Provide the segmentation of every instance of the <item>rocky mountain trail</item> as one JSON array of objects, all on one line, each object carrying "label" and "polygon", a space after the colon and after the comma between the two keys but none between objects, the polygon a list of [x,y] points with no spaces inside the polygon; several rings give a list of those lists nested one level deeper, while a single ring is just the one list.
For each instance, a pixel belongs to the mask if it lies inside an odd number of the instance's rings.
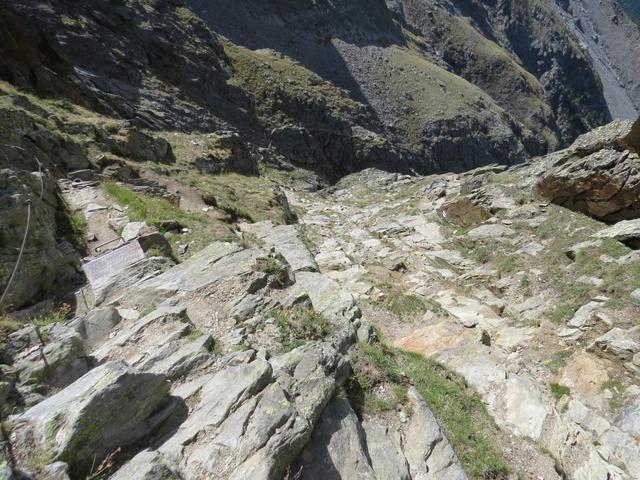
[{"label": "rocky mountain trail", "polygon": [[[622,237],[606,233],[634,220],[609,225],[537,197],[536,185],[549,174],[539,167],[568,157],[564,165],[612,148],[627,148],[631,124],[613,124],[580,139],[568,150],[516,168],[490,167],[464,173],[419,177],[367,169],[318,192],[286,190],[287,206],[300,222],[280,225],[273,220],[235,222],[235,242],[217,240],[176,260],[150,249],[144,259],[104,279],[84,300],[84,307],[41,320],[9,335],[4,345],[2,375],[4,455],[14,477],[39,478],[54,469],[64,477],[145,478],[152,475],[186,478],[279,478],[283,476],[345,478],[391,475],[403,478],[481,478],[489,472],[496,478],[595,478],[603,472],[621,480],[639,475],[635,414],[640,337],[636,325],[639,258]],[[141,192],[128,182],[67,181],[62,183],[69,208],[85,215],[87,222],[119,236],[140,226],[122,222],[123,231],[114,230],[114,218],[128,216],[142,206],[154,215],[159,202],[181,221],[200,212],[186,212],[161,195],[180,195],[180,184],[161,179]],[[129,421],[118,421],[122,398],[128,399]],[[150,392],[134,387],[140,380]]]},{"label": "rocky mountain trail", "polygon": [[611,49],[629,44],[640,32],[613,0],[448,1],[376,0],[285,2],[170,0],[0,2],[0,480],[151,479],[524,479],[629,480],[640,477],[640,238],[639,187],[640,121],[632,119],[637,93],[636,62]]},{"label": "rocky mountain trail", "polygon": [[[102,307],[69,321],[40,329],[46,346],[35,344],[45,365],[51,356],[47,346],[77,340],[90,369],[87,373],[58,384],[53,395],[30,406],[24,402],[25,387],[17,383],[17,413],[7,419],[9,461],[15,472],[36,477],[46,471],[50,462],[65,461],[71,479],[94,473],[88,459],[110,458],[117,464],[139,451],[113,478],[151,471],[163,471],[192,478],[228,478],[243,475],[266,479],[283,474],[311,436],[317,421],[331,422],[328,404],[349,373],[347,349],[354,341],[360,313],[353,297],[320,273],[291,269],[284,258],[257,246],[246,248],[218,242],[173,268],[158,270],[127,286],[113,279],[122,290],[114,307]],[[417,472],[438,464],[447,469],[456,459],[449,447],[437,452],[405,452],[397,445],[400,458]],[[443,439],[416,391],[410,401],[417,402],[412,429],[421,428]],[[296,289],[307,290],[307,303],[284,310],[288,297],[301,298]],[[311,472],[320,467],[302,454],[302,470]],[[337,467],[341,475],[348,474],[349,455],[339,450],[345,469]],[[56,408],[75,413],[69,419],[56,413]],[[361,431],[359,419],[351,413],[352,426]],[[59,361],[66,366],[76,361],[72,355]],[[57,369],[48,373],[62,382],[62,373]],[[127,411],[128,423],[121,423],[116,417]],[[100,408],[93,406],[94,396],[101,399]],[[125,410],[118,402],[124,399],[130,402]],[[31,388],[42,380],[30,378]],[[133,386],[144,381],[145,391]],[[24,381],[19,370],[11,374]],[[70,402],[82,402],[83,406],[72,407]],[[370,466],[369,453],[361,453]],[[29,330],[13,334],[22,338]],[[321,331],[316,322],[327,322]],[[72,447],[82,441],[82,450]],[[369,448],[363,439],[363,452]],[[154,395],[143,393],[154,388]],[[370,418],[370,429],[377,428]],[[104,305],[113,302],[107,296]]]},{"label": "rocky mountain trail", "polygon": [[[632,455],[622,452],[623,437],[630,441],[629,453],[639,446],[614,424],[618,405],[634,400],[636,367],[630,362],[636,345],[633,323],[626,320],[635,308],[632,298],[633,285],[616,278],[620,269],[635,269],[634,253],[619,242],[590,243],[590,253],[582,252],[572,262],[565,254],[563,244],[589,238],[617,238],[606,234],[607,226],[537,201],[531,196],[523,198],[518,179],[529,176],[520,168],[495,174],[485,172],[481,188],[475,189],[474,172],[461,177],[431,177],[415,179],[370,170],[346,178],[323,196],[299,196],[293,205],[309,213],[301,218],[320,258],[348,257],[349,262],[319,263],[320,270],[353,291],[363,306],[363,316],[398,347],[433,357],[462,375],[482,397],[498,424],[526,443],[529,438],[548,449],[559,461],[565,474],[576,477],[601,468],[605,461],[620,479],[637,476]],[[442,214],[463,198],[471,198],[492,217],[460,227],[443,219]],[[430,187],[440,182],[444,185],[437,197],[427,197],[437,191]],[[601,430],[594,430],[591,421],[603,421]],[[589,140],[598,142],[600,131],[595,131]],[[577,439],[569,447],[563,443],[568,437]],[[628,469],[626,473],[616,467],[621,461]],[[615,366],[626,357],[623,371]],[[367,253],[370,244],[375,254]],[[606,149],[607,141],[597,148]]]}]

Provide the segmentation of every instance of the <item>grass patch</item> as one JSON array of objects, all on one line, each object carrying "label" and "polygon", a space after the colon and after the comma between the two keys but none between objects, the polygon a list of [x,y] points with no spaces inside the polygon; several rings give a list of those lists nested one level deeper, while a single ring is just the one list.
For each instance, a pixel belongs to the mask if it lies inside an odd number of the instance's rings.
[{"label": "grass patch", "polygon": [[187,335],[187,339],[191,342],[194,341],[204,335],[201,331],[197,330],[193,330]]},{"label": "grass patch", "polygon": [[69,208],[62,195],[58,192],[57,196],[58,204],[58,208],[55,213],[56,227],[56,232],[57,236],[65,238],[71,242],[77,249],[82,250],[84,246],[84,238],[87,228],[87,222],[82,212],[72,212]]},{"label": "grass patch", "polygon": [[10,317],[4,315],[0,315],[0,341],[4,337],[18,330],[22,327],[22,324],[16,320]]},{"label": "grass patch", "polygon": [[226,213],[230,217],[230,221],[235,222],[243,219],[253,223],[255,222],[254,216],[252,214],[249,210],[240,206],[236,204],[221,204],[220,209]]},{"label": "grass patch", "polygon": [[545,363],[552,373],[556,374],[563,368],[567,365],[567,360],[573,353],[569,350],[564,350],[553,354],[550,360]]},{"label": "grass patch", "polygon": [[111,182],[106,182],[104,186],[106,193],[112,197],[115,201],[128,207],[127,212],[130,221],[138,222],[143,221],[152,224],[156,222],[171,220],[184,221],[192,220],[193,214],[189,214],[183,211],[165,199],[152,197],[138,193],[122,185]]},{"label": "grass patch", "polygon": [[[230,221],[243,219],[253,222],[265,220],[272,220],[275,224],[287,223],[289,219],[276,188],[276,183],[264,176],[252,175],[243,175],[236,173],[204,174],[198,171],[194,163],[197,158],[213,153],[205,134],[188,134],[176,132],[161,132],[159,135],[166,139],[171,145],[176,159],[176,166],[163,170],[157,170],[157,173],[175,180],[198,190],[207,204],[224,212],[228,215]],[[150,163],[149,167],[156,166]]]},{"label": "grass patch", "polygon": [[609,400],[609,406],[612,411],[617,411],[621,408],[622,404],[622,396],[624,391],[624,387],[623,383],[618,380],[608,380],[601,385],[601,391],[609,390],[613,396]]},{"label": "grass patch", "polygon": [[413,317],[421,315],[428,311],[431,311],[442,316],[449,315],[437,301],[412,294],[408,294],[400,291],[388,284],[381,284],[377,286],[384,292],[384,296],[381,301],[376,302],[383,308],[400,318]]},{"label": "grass patch", "polygon": [[519,175],[507,174],[496,174],[494,175],[489,175],[487,178],[487,182],[489,183],[501,185],[509,185],[517,183],[520,179]]},{"label": "grass patch", "polygon": [[504,252],[505,245],[495,241],[473,242],[465,238],[457,239],[457,247],[463,256],[480,264],[492,264],[500,276],[516,271],[521,268],[520,256],[516,255],[511,255]]},{"label": "grass patch", "polygon": [[556,401],[559,401],[562,397],[566,395],[569,396],[570,394],[570,389],[567,387],[554,382],[551,382],[549,385],[552,396],[554,397]]},{"label": "grass patch", "polygon": [[256,270],[260,272],[265,273],[273,277],[275,281],[275,286],[285,286],[289,280],[288,278],[287,271],[283,264],[278,259],[271,257],[261,257],[256,260]]},{"label": "grass patch", "polygon": [[[563,303],[559,304],[553,307],[553,309],[548,312],[549,319],[553,322],[558,324],[563,323],[569,320],[575,313],[580,306],[579,303],[572,302],[567,304]],[[568,295],[565,292],[564,295]]]},{"label": "grass patch", "polygon": [[425,302],[421,297],[411,294],[407,294],[397,291],[392,291],[385,295],[383,302],[384,307],[399,317],[415,316],[423,314],[427,311],[427,306]]},{"label": "grass patch", "polygon": [[[358,344],[352,360],[354,373],[347,386],[347,390],[353,404],[362,411],[387,408],[391,402],[403,404],[406,400],[406,389],[409,384],[413,384],[429,405],[459,458],[465,471],[470,479],[506,479],[509,471],[500,455],[494,440],[499,431],[487,411],[480,397],[466,385],[464,379],[432,360],[413,353],[408,353],[386,347],[381,344]],[[369,399],[376,386],[383,383],[395,385],[392,396],[382,401]],[[358,390],[362,392],[358,398]]]},{"label": "grass patch", "polygon": [[[220,222],[204,214],[186,212],[165,199],[153,197],[136,192],[123,185],[107,181],[104,185],[105,192],[121,205],[128,207],[126,212],[130,221],[146,221],[150,226],[165,221],[176,221],[187,228],[191,233],[179,234],[179,242],[189,244],[186,257],[191,255],[215,240],[229,240],[228,229]],[[172,258],[177,258],[175,250]],[[174,234],[167,234],[170,239]]]},{"label": "grass patch", "polygon": [[[629,294],[640,286],[640,260],[619,264],[614,261],[604,261],[601,257],[609,257],[613,260],[629,253],[630,249],[621,243],[610,239],[604,240],[598,245],[577,252],[573,261],[568,258],[566,252],[573,246],[591,239],[592,235],[604,227],[601,223],[583,215],[555,206],[550,206],[549,218],[536,229],[536,236],[543,240],[550,240],[551,244],[544,256],[544,261],[535,264],[545,271],[545,280],[549,288],[557,293],[558,297],[552,309],[546,313],[553,322],[561,323],[570,319],[577,309],[588,302],[594,296],[604,293],[610,298],[609,306],[619,306],[628,300]],[[592,285],[580,283],[575,280],[581,276],[594,277],[604,280],[603,286],[599,288]]]},{"label": "grass patch", "polygon": [[309,341],[316,340],[320,340],[327,337],[333,332],[333,328],[331,324],[327,319],[310,308],[295,307],[289,310],[279,309],[273,310],[271,314],[275,321],[276,326],[280,335],[284,351],[289,351],[303,345]]},{"label": "grass patch", "polygon": [[71,307],[67,304],[63,304],[58,308],[54,310],[43,316],[34,319],[33,322],[35,325],[42,326],[59,323],[66,321],[69,317],[71,312]]}]

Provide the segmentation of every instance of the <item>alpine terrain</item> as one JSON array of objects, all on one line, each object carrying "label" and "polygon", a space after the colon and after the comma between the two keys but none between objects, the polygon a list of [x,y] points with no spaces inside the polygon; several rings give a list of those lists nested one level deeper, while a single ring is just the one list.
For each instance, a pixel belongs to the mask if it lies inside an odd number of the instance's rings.
[{"label": "alpine terrain", "polygon": [[640,1],[629,0],[0,0],[0,480],[640,480]]}]

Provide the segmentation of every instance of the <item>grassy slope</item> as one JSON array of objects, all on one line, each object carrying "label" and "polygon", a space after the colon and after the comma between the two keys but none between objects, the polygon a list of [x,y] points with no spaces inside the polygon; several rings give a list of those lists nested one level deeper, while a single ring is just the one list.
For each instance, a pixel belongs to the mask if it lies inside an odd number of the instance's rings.
[{"label": "grassy slope", "polygon": [[[440,120],[458,117],[500,117],[504,113],[494,102],[492,98],[477,87],[458,76],[451,73],[409,50],[395,46],[386,49],[386,62],[375,75],[377,80],[385,85],[384,92],[386,100],[398,118],[401,127],[412,142],[418,142],[423,138],[422,129],[425,124]],[[405,92],[410,92],[411,98],[404,96]]]},{"label": "grassy slope", "polygon": [[[414,0],[417,5],[425,3],[421,8],[433,14],[419,17],[420,27],[427,37],[434,31],[443,31],[438,34],[438,48],[445,52],[445,60],[451,64],[457,73],[483,90],[499,105],[512,114],[528,128],[538,133],[553,147],[557,145],[558,139],[551,127],[553,123],[551,107],[546,103],[544,90],[538,79],[522,67],[519,61],[498,44],[482,34],[464,17],[446,15],[439,9],[430,7],[424,0]],[[404,32],[410,42],[415,42],[419,47],[425,41],[408,32]]]},{"label": "grassy slope", "polygon": [[[408,384],[414,385],[433,412],[461,462],[466,473],[471,480],[507,478],[508,470],[499,452],[496,441],[499,431],[478,395],[468,387],[463,379],[436,362],[416,354],[408,353],[386,347],[381,342],[373,345],[358,344],[352,359],[354,372],[347,383],[347,391],[356,411],[361,415],[394,410],[401,406],[407,409],[406,390]],[[382,384],[392,385],[390,398],[381,398],[376,393]]]},{"label": "grassy slope", "polygon": [[258,116],[272,126],[289,121],[293,115],[297,116],[304,115],[305,107],[316,106],[323,106],[330,116],[338,118],[352,118],[357,121],[364,113],[364,106],[352,99],[347,92],[326,81],[290,58],[268,50],[254,51],[223,41],[225,52],[230,59],[234,73],[230,84],[243,88],[249,93]]}]

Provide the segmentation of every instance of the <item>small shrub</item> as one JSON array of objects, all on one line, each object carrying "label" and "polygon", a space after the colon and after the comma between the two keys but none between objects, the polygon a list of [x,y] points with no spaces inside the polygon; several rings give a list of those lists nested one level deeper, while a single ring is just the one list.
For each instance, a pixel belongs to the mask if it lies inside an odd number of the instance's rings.
[{"label": "small shrub", "polygon": [[256,260],[256,270],[260,272],[265,273],[273,277],[275,281],[275,286],[282,286],[286,285],[288,278],[287,271],[283,264],[278,259],[271,257],[261,257]]},{"label": "small shrub", "polygon": [[22,325],[17,321],[10,317],[2,315],[0,315],[0,337],[3,337],[20,329]]},{"label": "small shrub", "polygon": [[163,257],[166,255],[165,254],[164,250],[160,247],[156,245],[154,245],[149,248],[146,252],[146,257]]},{"label": "small shrub", "polygon": [[266,244],[263,240],[252,234],[247,233],[243,233],[241,237],[240,243],[242,247],[246,249],[255,246],[263,246]]},{"label": "small shrub", "polygon": [[187,339],[191,342],[192,342],[204,335],[201,331],[197,330],[193,330],[187,335]]},{"label": "small shrub", "polygon": [[549,383],[550,390],[551,392],[556,401],[559,401],[562,397],[566,395],[570,395],[570,389],[567,387],[554,382]]},{"label": "small shrub", "polygon": [[554,307],[551,311],[549,315],[551,320],[556,323],[562,323],[567,321],[572,317],[579,307],[579,305],[574,303],[570,303],[568,304],[560,304]]},{"label": "small shrub", "polygon": [[323,339],[332,333],[333,327],[327,319],[310,308],[295,307],[289,310],[280,309],[272,311],[272,316],[278,329],[285,351],[291,350],[305,344],[307,341]]}]

